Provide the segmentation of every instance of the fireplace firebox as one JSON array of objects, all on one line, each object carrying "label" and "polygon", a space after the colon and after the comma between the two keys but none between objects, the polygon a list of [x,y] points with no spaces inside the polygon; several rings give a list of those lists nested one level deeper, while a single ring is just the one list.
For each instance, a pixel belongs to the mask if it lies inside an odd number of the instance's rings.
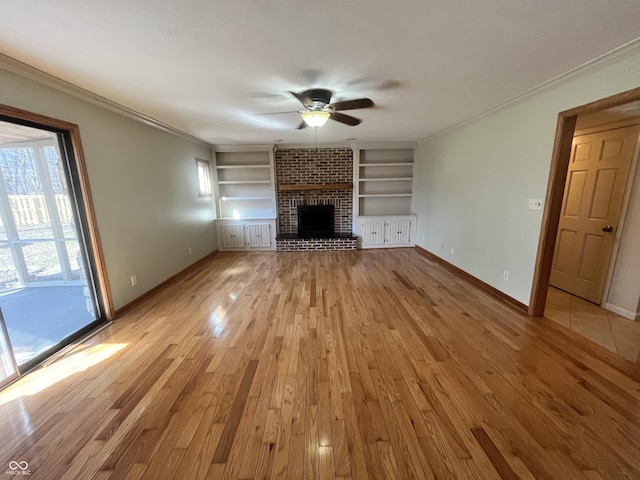
[{"label": "fireplace firebox", "polygon": [[298,213],[298,238],[331,238],[335,236],[334,231],[334,205],[300,205],[297,207]]}]

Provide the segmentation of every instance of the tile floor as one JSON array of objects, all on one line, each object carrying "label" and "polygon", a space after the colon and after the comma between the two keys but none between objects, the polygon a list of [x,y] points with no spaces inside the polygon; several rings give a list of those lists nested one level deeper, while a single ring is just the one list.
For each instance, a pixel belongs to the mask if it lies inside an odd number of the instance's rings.
[{"label": "tile floor", "polygon": [[640,322],[631,321],[614,313],[604,309],[599,306],[550,286],[545,311],[545,316],[602,346],[628,360],[635,362],[640,362]]}]

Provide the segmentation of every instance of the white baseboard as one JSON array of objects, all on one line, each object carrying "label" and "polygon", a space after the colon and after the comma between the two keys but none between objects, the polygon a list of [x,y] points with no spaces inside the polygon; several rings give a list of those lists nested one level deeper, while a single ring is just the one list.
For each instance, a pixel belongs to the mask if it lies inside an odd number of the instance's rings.
[{"label": "white baseboard", "polygon": [[640,321],[640,312],[634,312],[627,310],[615,305],[609,303],[605,303],[603,307],[607,310],[611,311],[615,313],[628,319],[636,321]]}]

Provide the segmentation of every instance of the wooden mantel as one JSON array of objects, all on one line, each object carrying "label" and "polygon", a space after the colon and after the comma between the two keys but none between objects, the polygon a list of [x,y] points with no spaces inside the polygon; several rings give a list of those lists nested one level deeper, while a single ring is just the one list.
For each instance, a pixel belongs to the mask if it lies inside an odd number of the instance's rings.
[{"label": "wooden mantel", "polygon": [[292,191],[333,190],[348,190],[352,189],[352,183],[333,183],[329,184],[287,184],[279,185],[278,188],[279,191]]}]

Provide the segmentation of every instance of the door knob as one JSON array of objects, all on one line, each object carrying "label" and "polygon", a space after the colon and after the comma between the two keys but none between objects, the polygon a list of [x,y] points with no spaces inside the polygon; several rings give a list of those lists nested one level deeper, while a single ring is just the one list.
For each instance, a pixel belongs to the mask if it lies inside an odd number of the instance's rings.
[{"label": "door knob", "polygon": [[613,226],[609,225],[605,226],[602,229],[603,232],[612,232],[613,230]]}]

